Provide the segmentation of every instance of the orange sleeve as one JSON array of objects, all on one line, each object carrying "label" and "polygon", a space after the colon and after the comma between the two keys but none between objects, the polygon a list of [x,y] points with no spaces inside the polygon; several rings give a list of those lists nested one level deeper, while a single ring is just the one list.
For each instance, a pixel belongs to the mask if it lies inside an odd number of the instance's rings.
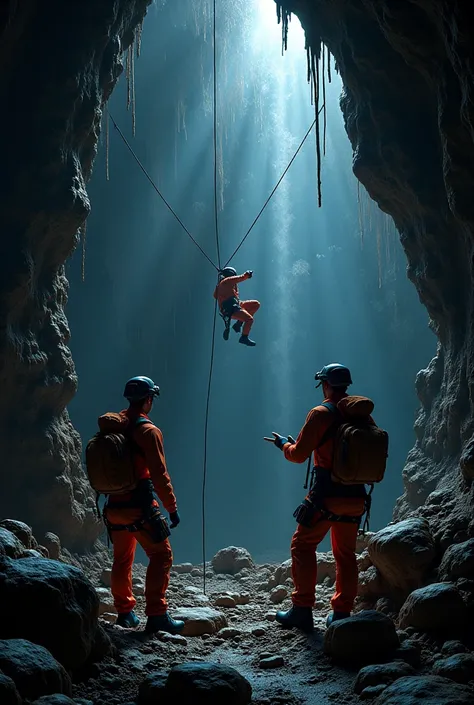
[{"label": "orange sleeve", "polygon": [[245,273],[243,274],[230,277],[227,277],[224,281],[229,284],[236,285],[241,282],[246,280],[250,277]]},{"label": "orange sleeve", "polygon": [[151,479],[159,499],[168,513],[174,513],[177,509],[177,504],[170,477],[167,469],[163,443],[163,437],[161,431],[155,425],[147,424],[140,428],[140,431],[135,436],[137,442],[140,446],[144,453],[146,463],[150,472]]},{"label": "orange sleeve", "polygon": [[308,414],[305,423],[300,432],[294,444],[286,443],[283,447],[284,456],[288,460],[295,463],[304,463],[315,449],[322,435],[326,429],[326,424],[322,423],[321,414],[325,414],[324,410],[317,407],[311,410]]}]

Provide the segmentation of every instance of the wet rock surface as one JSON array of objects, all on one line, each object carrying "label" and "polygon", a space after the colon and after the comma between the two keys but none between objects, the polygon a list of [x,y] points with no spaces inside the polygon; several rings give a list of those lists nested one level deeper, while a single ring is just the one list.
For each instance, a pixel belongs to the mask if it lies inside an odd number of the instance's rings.
[{"label": "wet rock surface", "polygon": [[45,647],[68,669],[76,669],[82,667],[92,653],[97,636],[98,599],[92,585],[81,571],[75,567],[47,559],[14,560],[0,555],[0,601],[9,608],[4,613],[0,622],[0,639],[26,638]]},{"label": "wet rock surface", "polygon": [[399,646],[399,639],[393,621],[379,612],[367,610],[354,615],[350,618],[334,622],[325,633],[324,642],[324,651],[337,661],[348,664],[376,663],[390,657]]},{"label": "wet rock surface", "polygon": [[70,695],[72,691],[71,680],[64,668],[56,661],[46,649],[23,639],[12,639],[10,640],[0,640],[0,670],[13,681],[20,695],[31,700],[47,694],[62,693]]},{"label": "wet rock surface", "polygon": [[374,702],[374,705],[419,705],[424,703],[428,705],[472,705],[473,692],[470,688],[456,684],[446,679],[434,676],[419,676],[413,677],[400,678],[385,689]]},{"label": "wet rock surface", "polygon": [[400,610],[399,623],[401,628],[410,627],[421,630],[430,631],[437,631],[449,633],[457,633],[465,631],[468,612],[460,593],[452,583],[436,583],[414,591],[410,594]]},{"label": "wet rock surface", "polygon": [[435,662],[433,665],[433,674],[447,678],[462,684],[466,684],[474,680],[474,654],[460,653]]},{"label": "wet rock surface", "polygon": [[368,543],[368,552],[372,562],[390,589],[406,594],[422,585],[426,575],[435,560],[435,548],[428,522],[422,519],[415,519],[406,520],[386,527],[372,536]]},{"label": "wet rock surface", "polygon": [[395,661],[391,663],[367,666],[360,671],[354,685],[354,693],[360,694],[365,688],[389,684],[400,678],[415,675],[415,669],[405,663]]}]

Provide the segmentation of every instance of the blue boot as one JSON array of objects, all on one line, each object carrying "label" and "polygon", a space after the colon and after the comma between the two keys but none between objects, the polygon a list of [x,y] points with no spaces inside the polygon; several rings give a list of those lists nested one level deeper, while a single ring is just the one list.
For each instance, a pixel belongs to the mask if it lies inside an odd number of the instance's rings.
[{"label": "blue boot", "polygon": [[185,625],[184,621],[172,619],[167,611],[164,615],[154,616],[149,616],[147,622],[145,629],[146,633],[155,633],[159,631],[163,631],[172,634],[179,634],[183,629]]},{"label": "blue boot", "polygon": [[256,345],[256,343],[250,339],[249,339],[248,335],[241,335],[240,340],[239,338],[239,343],[252,347]]},{"label": "blue boot", "polygon": [[125,613],[119,614],[116,620],[116,624],[124,628],[132,629],[138,627],[140,623],[139,619],[133,611],[128,612],[130,613]]},{"label": "blue boot", "polygon": [[314,628],[312,608],[308,607],[293,606],[289,611],[278,611],[276,614],[276,621],[282,626],[287,629],[295,627],[306,633],[312,632]]},{"label": "blue boot", "polygon": [[329,627],[332,623],[340,620],[349,618],[351,616],[351,612],[332,611],[328,616],[326,622],[326,627]]}]

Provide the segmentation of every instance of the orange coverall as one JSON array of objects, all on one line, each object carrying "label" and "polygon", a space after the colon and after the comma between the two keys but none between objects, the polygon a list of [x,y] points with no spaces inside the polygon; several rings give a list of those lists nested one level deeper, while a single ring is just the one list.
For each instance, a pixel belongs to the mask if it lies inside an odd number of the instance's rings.
[{"label": "orange coverall", "polygon": [[[293,536],[291,545],[292,567],[292,575],[295,587],[292,597],[293,604],[302,607],[314,607],[317,578],[317,564],[316,551],[319,544],[330,530],[333,554],[336,562],[336,578],[335,593],[331,600],[332,610],[351,613],[358,588],[358,570],[356,558],[356,542],[359,526],[354,523],[339,523],[321,520],[316,516],[311,527],[298,526]],[[317,452],[315,449],[326,430],[334,421],[334,413],[325,407],[317,406],[310,411],[295,443],[286,443],[283,447],[285,458],[293,463],[303,463],[314,450],[314,466],[330,469],[333,455],[333,439],[329,440]],[[327,510],[336,514],[348,516],[358,516],[364,513],[365,503],[363,498],[335,497],[327,497],[324,502]],[[345,395],[325,400],[337,404]],[[344,401],[338,406],[343,411]]]},{"label": "orange coverall", "polygon": [[[132,570],[137,542],[141,545],[149,559],[145,590],[147,616],[164,615],[167,610],[166,594],[173,557],[169,539],[156,544],[145,530],[134,532],[126,530],[111,530],[114,557],[111,578],[111,588],[116,609],[119,614],[127,613],[133,610],[136,604],[132,588]],[[172,513],[178,509],[170,478],[167,470],[161,431],[150,420],[150,424],[143,423],[134,430],[132,438],[142,451],[144,456],[137,454],[135,460],[138,479],[152,479],[155,491],[167,512]],[[121,495],[116,497],[110,496],[106,507],[106,518],[112,524],[131,524],[142,518],[142,508],[114,508],[114,502],[125,502],[130,499],[131,495]],[[129,411],[122,411],[119,417],[121,421],[112,427],[110,417],[99,419],[99,426],[102,431],[113,432],[122,432],[127,428],[129,417],[135,420],[137,416],[131,416]],[[140,417],[148,418],[144,413]]]},{"label": "orange coverall", "polygon": [[[241,282],[250,278],[248,274],[244,274],[223,278],[216,287],[214,292],[214,296],[218,301],[219,308],[221,308],[223,302],[233,297],[239,299],[239,293],[238,284]],[[233,313],[231,318],[240,321],[244,323],[242,334],[248,336],[252,327],[254,319],[253,317],[260,307],[260,302],[256,300],[239,301],[241,310]]]}]

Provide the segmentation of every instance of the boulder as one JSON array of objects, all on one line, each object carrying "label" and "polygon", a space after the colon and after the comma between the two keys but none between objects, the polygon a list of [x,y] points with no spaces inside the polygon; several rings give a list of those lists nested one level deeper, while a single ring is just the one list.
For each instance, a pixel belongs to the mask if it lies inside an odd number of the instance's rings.
[{"label": "boulder", "polygon": [[1,705],[21,705],[21,698],[13,680],[4,674],[0,672],[0,701]]},{"label": "boulder", "polygon": [[271,592],[269,597],[271,602],[275,604],[279,604],[288,597],[288,591],[286,587],[282,585],[278,585]]},{"label": "boulder", "polygon": [[117,613],[114,603],[113,597],[109,589],[103,587],[95,588],[96,594],[99,600],[99,615],[106,613]]},{"label": "boulder", "polygon": [[182,563],[184,564],[179,564],[173,565],[172,570],[178,574],[186,574],[191,573],[194,568],[194,566],[190,563]]},{"label": "boulder", "polygon": [[219,595],[213,598],[213,605],[217,607],[222,607],[235,608],[237,603],[231,594],[225,593],[226,594]]},{"label": "boulder", "polygon": [[413,640],[407,639],[401,645],[394,653],[394,659],[404,661],[416,669],[420,667],[421,663],[421,648],[418,642]]},{"label": "boulder", "polygon": [[414,676],[416,672],[409,664],[399,661],[395,661],[390,663],[368,666],[361,669],[356,679],[354,686],[354,693],[359,694],[366,688],[381,685],[387,685],[402,677]]},{"label": "boulder", "polygon": [[439,569],[439,576],[441,581],[455,581],[461,578],[474,579],[474,539],[470,539],[462,543],[451,545],[444,554]]},{"label": "boulder", "polygon": [[0,556],[7,556],[14,559],[20,558],[23,554],[26,548],[16,535],[4,527],[0,527]]},{"label": "boulder", "polygon": [[209,605],[209,598],[201,591],[203,590],[193,585],[189,585],[184,588],[184,594],[191,597],[192,599],[187,601],[194,605]]},{"label": "boulder", "polygon": [[168,677],[167,673],[161,672],[155,672],[146,677],[139,687],[139,692],[138,701],[140,705],[156,705],[162,701],[165,692],[166,682]]},{"label": "boulder", "polygon": [[398,636],[393,621],[381,613],[373,610],[366,610],[358,613],[349,618],[334,622],[326,631],[324,641],[324,651],[336,661],[351,664],[361,664],[377,663],[391,657],[400,644]]},{"label": "boulder", "polygon": [[72,686],[70,678],[63,666],[55,660],[46,648],[23,639],[11,639],[9,640],[0,640],[0,670],[7,676],[13,680],[21,697],[34,700],[46,694],[61,693],[68,695],[72,695]]},{"label": "boulder", "polygon": [[9,519],[0,520],[0,526],[14,534],[26,549],[35,548],[36,544],[33,538],[32,529],[26,524],[20,521]]},{"label": "boulder", "polygon": [[98,636],[98,598],[92,585],[79,569],[61,562],[43,559],[14,560],[0,555],[0,603],[9,607],[4,612],[0,621],[0,638],[10,639],[25,638],[48,649],[54,657],[68,669],[73,670],[83,666],[92,653]]},{"label": "boulder", "polygon": [[19,558],[23,559],[26,558],[43,558],[42,554],[35,549],[25,549],[22,554]]},{"label": "boulder", "polygon": [[474,680],[474,654],[463,653],[461,654],[456,654],[445,659],[439,660],[434,663],[432,669],[433,674],[444,677],[462,684],[466,684]]},{"label": "boulder", "polygon": [[411,518],[386,527],[372,536],[369,541],[368,546],[369,557],[391,589],[406,595],[421,586],[428,571],[431,567],[435,558],[435,545],[429,529],[429,524],[425,519],[417,518]]},{"label": "boulder", "polygon": [[444,656],[452,656],[456,654],[466,653],[468,650],[466,646],[460,641],[456,640],[449,640],[444,643],[442,647],[441,652]]},{"label": "boulder", "polygon": [[105,588],[110,588],[111,586],[111,572],[112,574],[111,568],[104,568],[101,573],[100,577],[100,581]]},{"label": "boulder", "polygon": [[473,693],[470,688],[454,683],[447,679],[435,676],[415,676],[400,678],[383,690],[374,702],[374,705],[420,705],[424,703],[428,705],[473,705]]},{"label": "boulder", "polygon": [[370,686],[366,688],[361,692],[359,696],[360,700],[372,700],[377,697],[385,690],[387,686],[385,684],[381,684],[376,686]]},{"label": "boulder", "polygon": [[59,537],[55,534],[51,532],[47,532],[44,537],[42,544],[48,551],[50,558],[54,560],[59,560],[61,552],[61,545]]},{"label": "boulder", "polygon": [[359,573],[358,590],[358,595],[365,599],[375,598],[382,594],[386,590],[386,586],[381,575],[375,566],[371,565],[367,570]]},{"label": "boulder", "polygon": [[223,705],[248,705],[252,698],[252,689],[250,683],[233,668],[217,664],[207,663],[184,663],[173,668],[169,673],[165,688],[166,698],[169,702],[175,702],[181,705]]},{"label": "boulder", "polygon": [[278,655],[270,656],[265,658],[261,658],[259,662],[259,666],[260,668],[268,670],[282,667],[285,665],[284,658]]},{"label": "boulder", "polygon": [[77,701],[70,698],[64,695],[58,694],[52,695],[47,695],[40,698],[33,703],[33,705],[76,705]]},{"label": "boulder", "polygon": [[227,620],[224,614],[211,608],[205,607],[198,607],[196,608],[179,608],[173,612],[173,618],[179,620],[185,621],[185,625],[182,636],[199,636],[205,634],[214,634],[227,626]]},{"label": "boulder", "polygon": [[245,568],[254,568],[255,565],[250,554],[245,548],[237,547],[228,547],[219,551],[212,559],[212,566],[215,573],[222,574],[228,574],[235,575]]},{"label": "boulder", "polygon": [[319,584],[325,581],[329,582],[330,584],[334,583],[336,574],[336,564],[332,552],[317,552],[317,582]]},{"label": "boulder", "polygon": [[400,628],[412,627],[421,631],[436,631],[446,633],[454,633],[462,631],[466,624],[468,610],[458,590],[452,583],[435,583],[414,591],[408,597],[400,610],[399,619]]}]

